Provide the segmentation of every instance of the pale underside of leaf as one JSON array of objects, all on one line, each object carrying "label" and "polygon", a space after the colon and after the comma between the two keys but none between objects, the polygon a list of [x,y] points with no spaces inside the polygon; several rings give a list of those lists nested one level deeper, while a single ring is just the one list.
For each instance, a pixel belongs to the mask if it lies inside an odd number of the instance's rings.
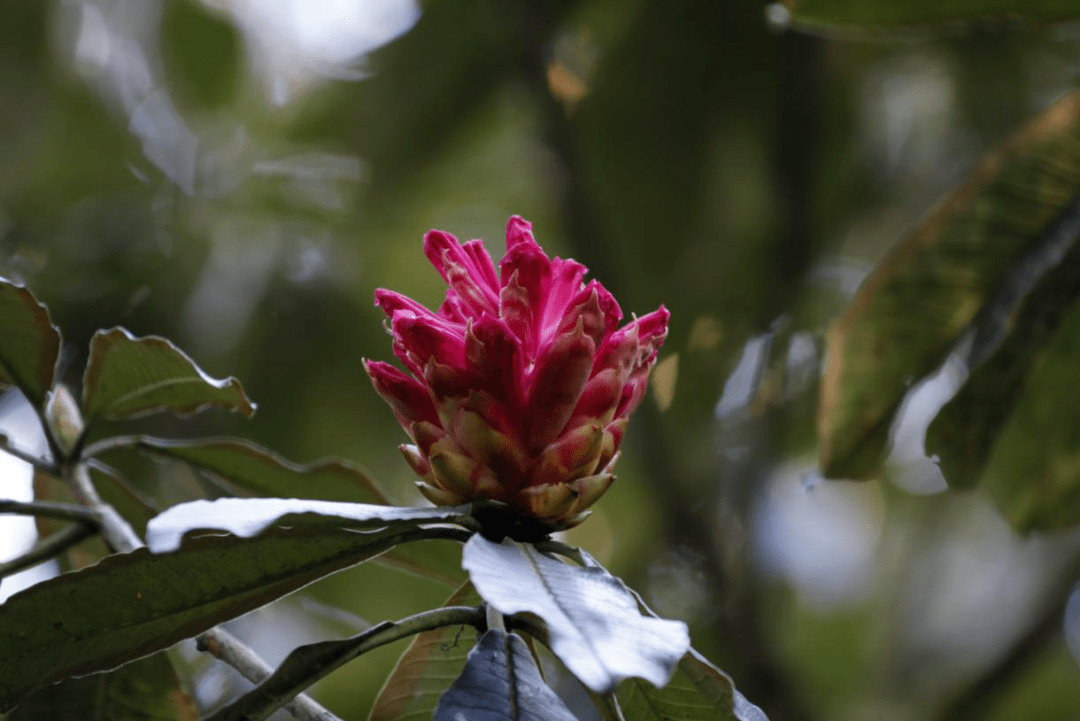
[{"label": "pale underside of leaf", "polygon": [[178,548],[184,535],[195,530],[211,530],[226,531],[238,537],[249,538],[259,534],[271,526],[293,517],[307,516],[307,524],[318,523],[340,527],[344,525],[359,528],[381,528],[394,523],[444,523],[461,519],[468,513],[469,507],[403,507],[296,499],[262,498],[222,498],[215,500],[199,500],[173,506],[151,520],[147,527],[147,546],[156,553],[165,553]]},{"label": "pale underside of leaf", "polygon": [[646,679],[658,687],[666,684],[679,660],[690,649],[686,624],[642,616],[635,600],[616,578],[600,567],[583,568],[566,564],[543,555],[530,544],[522,544],[507,539],[499,545],[475,534],[465,545],[462,564],[469,573],[471,581],[485,601],[504,614],[531,613],[543,619],[549,633],[551,649],[582,683],[598,693],[607,693],[624,679],[634,677]]}]

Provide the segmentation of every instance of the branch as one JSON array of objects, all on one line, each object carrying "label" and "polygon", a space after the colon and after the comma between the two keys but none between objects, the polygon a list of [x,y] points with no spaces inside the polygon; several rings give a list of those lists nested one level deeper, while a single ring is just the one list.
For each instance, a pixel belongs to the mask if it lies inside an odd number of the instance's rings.
[{"label": "branch", "polygon": [[262,721],[300,692],[350,661],[371,650],[408,636],[444,626],[464,625],[483,626],[486,612],[480,607],[450,606],[422,612],[396,622],[383,622],[356,636],[342,640],[321,642],[299,647],[291,652],[274,673],[253,689],[232,704],[210,716],[206,721]]},{"label": "branch", "polygon": [[71,525],[44,539],[37,544],[25,554],[9,561],[0,564],[0,579],[43,562],[79,543],[83,540],[94,535],[98,526],[82,523]]},{"label": "branch", "polygon": [[88,459],[109,451],[126,448],[136,448],[145,436],[133,435],[126,436],[116,436],[103,439],[87,445],[82,451],[82,457]]},{"label": "branch", "polygon": [[30,453],[13,445],[11,439],[4,434],[0,433],[0,451],[13,456],[20,460],[33,466],[35,469],[43,471],[52,475],[59,475],[59,469],[49,460]]},{"label": "branch", "polygon": [[[271,676],[273,669],[250,649],[231,634],[220,627],[216,627],[196,637],[197,646],[200,651],[207,652],[235,669],[246,679],[255,684],[260,684]],[[298,695],[283,706],[298,721],[340,721],[337,717],[305,695]]]},{"label": "branch", "polygon": [[63,503],[43,501],[23,502],[8,500],[0,501],[0,515],[6,514],[23,515],[78,522],[89,525],[96,529],[101,521],[100,516],[94,511],[78,505]]},{"label": "branch", "polygon": [[101,533],[108,546],[115,552],[130,553],[145,545],[131,526],[113,507],[102,500],[92,483],[87,466],[81,462],[64,469],[63,476],[70,486],[76,499],[99,518]]}]

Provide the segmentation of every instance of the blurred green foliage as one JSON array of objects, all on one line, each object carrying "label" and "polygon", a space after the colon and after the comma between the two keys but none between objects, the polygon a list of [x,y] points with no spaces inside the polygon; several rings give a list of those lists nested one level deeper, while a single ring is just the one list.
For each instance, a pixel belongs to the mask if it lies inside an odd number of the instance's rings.
[{"label": "blurred green foliage", "polygon": [[[924,27],[902,44],[825,39],[771,28],[762,3],[589,0],[424,2],[397,34],[375,26],[375,11],[322,27],[321,36],[367,43],[381,32],[387,44],[344,61],[309,43],[283,3],[274,23],[241,2],[201,0],[55,0],[9,4],[0,32],[0,272],[28,284],[66,333],[60,375],[75,387],[94,331],[115,325],[172,339],[214,377],[237,376],[260,409],[251,421],[216,413],[186,423],[158,417],[137,422],[137,431],[173,436],[241,434],[300,463],[337,455],[361,464],[402,504],[420,502],[396,447],[405,437],[362,373],[361,357],[390,358],[390,343],[371,297],[375,287],[391,287],[433,306],[442,301],[442,283],[422,255],[420,237],[432,226],[484,240],[497,258],[505,220],[515,212],[531,219],[546,250],[585,262],[630,314],[668,305],[673,329],[660,358],[678,358],[668,406],[648,401],[631,425],[616,484],[589,521],[569,535],[646,595],[659,614],[687,619],[697,648],[731,674],[740,690],[776,720],[930,718],[989,676],[986,718],[1071,719],[1080,705],[1075,668],[1056,625],[1028,662],[998,678],[996,665],[1056,599],[1054,581],[1077,551],[1075,537],[1016,538],[978,495],[922,499],[875,480],[861,497],[844,484],[801,486],[793,466],[806,473],[823,328],[844,306],[861,274],[1006,132],[1071,87],[1080,50],[1075,34],[1003,23],[962,23],[940,33]],[[375,622],[441,604],[449,587],[370,564],[316,583],[305,597]],[[363,718],[405,644],[400,642],[332,675],[314,693],[344,718]],[[254,631],[267,658],[280,661],[290,646],[358,629],[295,598]],[[716,406],[749,338],[775,330],[769,365],[738,412],[718,419]],[[213,491],[175,465],[117,461],[141,492],[163,505]],[[787,516],[768,515],[769,499],[794,486]],[[795,330],[815,349],[809,362],[793,362]]]}]

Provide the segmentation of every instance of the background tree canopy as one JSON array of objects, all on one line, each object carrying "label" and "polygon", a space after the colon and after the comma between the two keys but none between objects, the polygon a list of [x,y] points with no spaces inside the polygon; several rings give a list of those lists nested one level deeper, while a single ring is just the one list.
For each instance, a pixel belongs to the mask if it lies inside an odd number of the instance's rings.
[{"label": "background tree canopy", "polygon": [[[617,297],[626,315],[669,307],[673,322],[647,397],[623,444],[617,483],[566,541],[582,547],[640,591],[659,616],[687,621],[695,645],[773,719],[1072,719],[1080,715],[1080,611],[1069,601],[1080,570],[1080,436],[1075,393],[1080,265],[1080,103],[1073,91],[1080,54],[1076,3],[966,0],[943,16],[938,3],[907,1],[664,2],[660,0],[432,1],[51,0],[8,4],[0,38],[0,275],[29,286],[64,333],[57,379],[79,389],[95,331],[116,326],[173,340],[215,378],[238,377],[258,413],[109,420],[107,397],[90,440],[139,432],[175,438],[238,435],[305,464],[334,455],[350,463],[305,466],[302,486],[288,466],[233,455],[234,447],[193,461],[184,444],[102,456],[135,487],[102,482],[102,492],[141,532],[150,514],[180,501],[222,495],[222,475],[251,478],[258,494],[366,502],[369,475],[400,505],[422,503],[396,447],[406,439],[364,374],[361,358],[388,358],[390,345],[372,291],[388,286],[435,307],[444,287],[423,256],[420,238],[432,227],[484,241],[497,259],[507,217],[524,215],[549,253],[579,260]],[[275,665],[294,647],[443,604],[464,577],[453,551],[434,575],[430,553],[400,553],[336,574],[228,626]],[[406,645],[399,641],[322,680],[312,694],[342,718],[364,718]],[[187,641],[171,654],[197,702],[211,708],[247,687]],[[21,396],[0,396],[0,432],[33,448]],[[0,497],[28,498],[30,483],[14,470],[0,478]],[[73,568],[98,560],[105,547],[87,544],[63,562]],[[63,501],[65,491],[38,477],[35,497]],[[3,516],[0,537],[23,538],[26,528]],[[32,581],[12,576],[0,588],[5,597]],[[115,673],[111,693],[142,688]],[[341,498],[337,478],[354,483],[354,497]]]}]

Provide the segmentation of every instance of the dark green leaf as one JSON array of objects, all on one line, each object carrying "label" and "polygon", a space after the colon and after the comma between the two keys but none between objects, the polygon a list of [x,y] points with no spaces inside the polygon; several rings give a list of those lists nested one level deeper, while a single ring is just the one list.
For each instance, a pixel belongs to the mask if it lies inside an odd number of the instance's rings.
[{"label": "dark green leaf", "polygon": [[[470,626],[440,628],[419,634],[400,658],[394,670],[386,681],[372,709],[368,721],[427,721],[432,718],[441,695],[464,668],[469,650],[476,642],[476,630]],[[466,582],[443,605],[477,605],[482,601],[470,583]]]},{"label": "dark green leaf", "polygon": [[464,546],[462,565],[469,573],[471,581],[485,601],[504,614],[531,613],[544,620],[549,634],[551,649],[585,686],[599,693],[606,693],[622,680],[633,677],[648,679],[657,686],[664,686],[690,645],[685,623],[646,617],[641,614],[636,600],[615,577],[599,566],[585,568],[566,564],[543,555],[534,546],[506,539],[500,545],[474,535]]},{"label": "dark green leaf", "polygon": [[680,661],[671,681],[661,690],[649,683],[638,679],[625,680],[617,689],[617,697],[626,721],[767,721],[765,714],[739,694],[729,678],[692,649]]},{"label": "dark green leaf", "polygon": [[791,15],[791,20],[798,29],[813,30],[847,29],[852,30],[883,30],[900,26],[955,25],[957,21],[976,21],[1002,19],[1047,22],[1061,22],[1080,18],[1080,7],[1070,0],[1046,0],[1035,3],[1018,0],[952,0],[948,3],[931,0],[907,0],[888,2],[877,0],[783,0],[782,4]]},{"label": "dark green leaf", "polygon": [[199,714],[191,699],[182,689],[174,668],[167,655],[160,653],[137,661],[108,674],[98,674],[67,680],[36,692],[23,701],[8,717],[10,721],[99,721],[115,719],[126,721],[197,721]]},{"label": "dark green leaf", "polygon": [[408,530],[386,529],[362,534],[329,526],[311,526],[287,529],[273,529],[254,539],[218,535],[187,539],[179,552],[153,555],[148,549],[110,556],[96,565],[46,581],[10,597],[0,608],[0,711],[9,709],[33,689],[67,677],[109,669],[161,649],[279,598],[325,575],[366,560],[410,536]]},{"label": "dark green leaf", "polygon": [[[1032,368],[1041,362],[1062,321],[1080,294],[1080,245],[1073,242],[1080,230],[1080,203],[1074,203],[1069,212],[1064,213],[1057,224],[1059,232],[1051,235],[1047,250],[1058,251],[1062,245],[1067,250],[1057,266],[1044,275],[1035,290],[1021,300],[1016,308],[1006,307],[984,315],[973,338],[973,348],[967,360],[975,365],[959,393],[942,409],[927,431],[926,444],[928,453],[938,456],[942,470],[951,487],[970,487],[978,482],[998,435],[1009,421],[1022,396],[1036,391],[1027,387]],[[1016,276],[1029,279],[1038,277],[1037,268],[1020,268]],[[1069,386],[1058,386],[1038,391],[1069,394]],[[1011,293],[1009,299],[1023,293]]]},{"label": "dark green leaf", "polygon": [[180,460],[209,473],[244,492],[238,495],[254,494],[260,496],[293,497],[385,504],[389,501],[372,479],[359,467],[344,460],[330,459],[303,465],[292,463],[268,449],[242,439],[222,438],[177,441],[142,436],[131,439],[131,446],[155,456]]},{"label": "dark green leaf", "polygon": [[1009,281],[1011,271],[1031,255],[1053,233],[1060,218],[1076,201],[1080,189],[1080,94],[1074,92],[1043,112],[1003,145],[986,156],[973,176],[924,221],[915,233],[897,246],[864,282],[845,313],[830,330],[818,418],[822,469],[828,477],[867,478],[876,475],[886,448],[892,419],[912,383],[933,370]]},{"label": "dark green leaf", "polygon": [[223,498],[215,500],[199,500],[170,507],[147,524],[147,544],[156,553],[170,552],[179,547],[185,534],[198,530],[226,531],[238,537],[253,537],[273,525],[286,523],[335,528],[378,529],[394,524],[448,523],[463,520],[470,507],[403,507],[293,499],[264,498],[252,499]]},{"label": "dark green leaf", "polygon": [[0,385],[13,385],[19,388],[36,407],[43,407],[46,392],[51,388],[60,345],[59,331],[51,322],[47,309],[24,287],[0,277],[0,327],[3,331],[0,335]]},{"label": "dark green leaf", "polygon": [[1043,353],[1036,358],[1011,416],[994,443],[981,480],[1012,526],[1020,531],[1063,529],[1080,523],[1080,407],[1075,398],[1077,364],[1080,360],[1080,304],[1075,304],[1065,317],[1058,332]]},{"label": "dark green leaf", "polygon": [[213,379],[204,373],[188,356],[166,339],[152,336],[137,339],[124,328],[116,328],[96,332],[91,341],[88,363],[84,374],[83,411],[87,424],[97,417],[118,418],[132,418],[158,411],[168,410],[184,417],[212,406],[242,413],[250,418],[256,407],[245,394],[239,381],[232,377],[222,380]]},{"label": "dark green leaf", "polygon": [[545,684],[526,644],[518,635],[498,629],[491,629],[484,634],[474,649],[469,653],[464,671],[441,697],[433,719],[437,721],[458,721],[463,718],[472,721],[576,721],[576,717],[569,711],[552,689]]}]

